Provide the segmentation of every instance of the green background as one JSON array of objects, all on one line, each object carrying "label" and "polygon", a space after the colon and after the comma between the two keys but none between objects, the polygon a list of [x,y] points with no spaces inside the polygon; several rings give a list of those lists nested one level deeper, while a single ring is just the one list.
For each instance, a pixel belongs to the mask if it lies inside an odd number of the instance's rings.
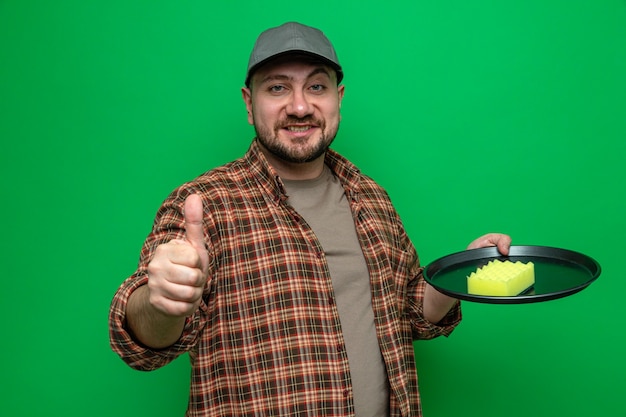
[{"label": "green background", "polygon": [[495,230],[511,234],[515,243],[561,247],[586,253],[600,262],[603,274],[589,288],[573,296],[549,302],[516,306],[464,303],[464,322],[450,338],[415,344],[425,416],[601,416],[626,414],[626,327],[624,323],[626,204],[626,2],[622,0],[329,1],[303,2],[258,1],[34,1],[0,0],[0,124],[2,181],[1,302],[2,331],[0,416],[183,416],[188,388],[188,362],[185,357],[151,374],[131,370],[108,349],[107,314],[110,300],[119,283],[135,269],[140,247],[160,203],[174,186],[244,154],[253,135],[239,94],[251,45],[261,29],[294,19],[322,28],[334,42],[346,72],[342,127],[334,146],[388,189],[425,264],[464,247],[478,235]]}]

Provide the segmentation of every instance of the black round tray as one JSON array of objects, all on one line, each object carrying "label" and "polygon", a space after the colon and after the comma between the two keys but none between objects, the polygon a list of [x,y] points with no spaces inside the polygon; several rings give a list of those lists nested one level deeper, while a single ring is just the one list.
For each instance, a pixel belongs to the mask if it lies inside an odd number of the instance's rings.
[{"label": "black round tray", "polygon": [[[570,250],[541,246],[511,246],[508,256],[501,255],[495,247],[491,247],[468,250],[456,253],[437,259],[426,266],[423,271],[425,280],[442,293],[463,300],[483,303],[504,304],[519,304],[546,301],[564,297],[578,292],[590,285],[601,274],[601,268],[598,262],[586,255]],[[481,296],[467,293],[467,275],[494,259],[526,262],[533,261],[535,271],[535,285],[525,292],[516,296]]]}]

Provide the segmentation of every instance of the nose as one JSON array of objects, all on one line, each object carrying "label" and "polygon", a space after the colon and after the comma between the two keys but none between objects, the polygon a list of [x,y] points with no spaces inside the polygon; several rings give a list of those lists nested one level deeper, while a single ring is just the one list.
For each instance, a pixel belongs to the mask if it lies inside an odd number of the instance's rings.
[{"label": "nose", "polygon": [[290,101],[286,107],[286,111],[288,115],[297,117],[302,118],[313,113],[313,107],[311,103],[307,97],[305,93],[299,90],[295,90],[290,97]]}]

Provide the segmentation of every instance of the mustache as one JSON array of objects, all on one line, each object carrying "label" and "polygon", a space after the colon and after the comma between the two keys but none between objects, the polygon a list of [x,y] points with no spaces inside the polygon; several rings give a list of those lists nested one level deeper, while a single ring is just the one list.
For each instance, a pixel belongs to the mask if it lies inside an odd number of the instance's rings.
[{"label": "mustache", "polygon": [[281,129],[289,125],[296,124],[308,124],[315,125],[320,127],[324,127],[325,123],[323,120],[317,119],[312,116],[307,116],[300,118],[292,116],[288,116],[284,119],[276,122],[275,128]]}]

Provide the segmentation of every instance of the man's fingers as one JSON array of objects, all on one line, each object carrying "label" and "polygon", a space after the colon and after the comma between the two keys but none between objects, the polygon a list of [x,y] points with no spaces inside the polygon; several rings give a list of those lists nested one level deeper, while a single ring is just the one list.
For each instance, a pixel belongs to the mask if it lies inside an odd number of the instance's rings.
[{"label": "man's fingers", "polygon": [[511,240],[510,236],[504,234],[498,233],[489,233],[478,238],[472,242],[470,244],[467,249],[474,249],[492,246],[496,246],[500,253],[504,255],[508,255],[509,249],[511,244]]},{"label": "man's fingers", "polygon": [[509,251],[512,241],[511,237],[507,235],[500,235],[500,238],[497,240],[496,245],[500,253],[504,255],[508,255]]},{"label": "man's fingers", "polygon": [[186,236],[186,240],[197,250],[205,250],[203,222],[203,204],[199,195],[191,194],[186,198],[184,206],[184,217]]}]

